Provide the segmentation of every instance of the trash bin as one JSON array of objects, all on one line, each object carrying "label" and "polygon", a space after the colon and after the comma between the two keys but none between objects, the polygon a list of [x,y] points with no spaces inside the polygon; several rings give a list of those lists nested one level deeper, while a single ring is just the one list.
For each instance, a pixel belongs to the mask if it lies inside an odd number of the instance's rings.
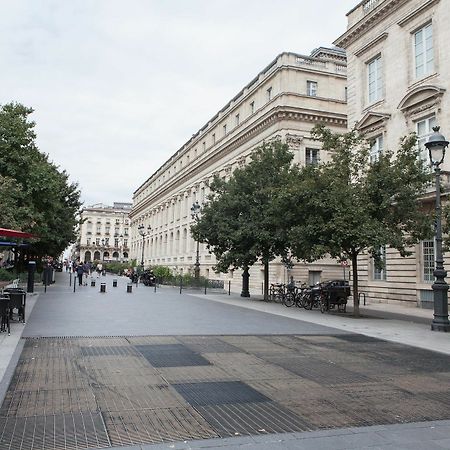
[{"label": "trash bin", "polygon": [[5,288],[4,292],[9,294],[10,300],[10,305],[9,303],[10,311],[10,318],[12,318],[13,310],[17,309],[18,313],[18,317],[21,322],[25,323],[25,319],[26,297],[26,291],[21,288]]},{"label": "trash bin", "polygon": [[127,293],[132,293],[132,283],[130,282],[128,283],[127,284]]},{"label": "trash bin", "polygon": [[112,282],[113,287],[117,287],[117,279],[113,279],[113,284]]},{"label": "trash bin", "polygon": [[106,293],[106,283],[102,282],[100,285],[100,292],[102,293]]},{"label": "trash bin", "polygon": [[91,278],[91,287],[95,287],[96,283],[94,278]]}]

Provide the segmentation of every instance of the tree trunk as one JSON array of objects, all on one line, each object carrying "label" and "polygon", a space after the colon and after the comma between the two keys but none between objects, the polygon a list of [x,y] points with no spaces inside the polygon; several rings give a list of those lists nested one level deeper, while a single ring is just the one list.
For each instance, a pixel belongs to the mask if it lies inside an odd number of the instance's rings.
[{"label": "tree trunk", "polygon": [[264,300],[267,301],[269,300],[269,261],[264,261]]},{"label": "tree trunk", "polygon": [[242,286],[241,297],[250,297],[249,286],[249,269],[250,268],[246,267],[243,272],[242,275]]},{"label": "tree trunk", "polygon": [[353,286],[353,299],[354,307],[353,316],[356,317],[360,317],[359,302],[358,281],[357,262],[357,258],[358,254],[354,251],[352,254],[352,264]]}]

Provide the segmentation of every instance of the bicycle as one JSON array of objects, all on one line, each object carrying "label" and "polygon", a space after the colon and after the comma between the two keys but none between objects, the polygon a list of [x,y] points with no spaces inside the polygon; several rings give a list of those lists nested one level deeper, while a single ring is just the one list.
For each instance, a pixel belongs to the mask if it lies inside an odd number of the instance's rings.
[{"label": "bicycle", "polygon": [[272,301],[279,303],[283,303],[285,296],[285,285],[283,284],[274,284],[272,283],[269,288],[269,299]]}]

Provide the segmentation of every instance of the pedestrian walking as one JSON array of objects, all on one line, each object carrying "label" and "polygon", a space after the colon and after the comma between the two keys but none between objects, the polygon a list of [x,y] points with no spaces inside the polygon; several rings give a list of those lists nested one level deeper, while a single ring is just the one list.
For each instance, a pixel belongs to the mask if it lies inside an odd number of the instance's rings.
[{"label": "pedestrian walking", "polygon": [[97,273],[97,278],[101,275],[103,270],[103,266],[101,262],[99,262],[96,267]]},{"label": "pedestrian walking", "polygon": [[76,271],[79,283],[79,286],[82,286],[83,282],[83,278],[84,270],[83,263],[82,265],[81,262],[77,265],[76,270]]},{"label": "pedestrian walking", "polygon": [[89,264],[85,262],[83,265],[83,281],[84,279],[83,285],[86,286],[88,285],[88,279],[90,272],[90,268]]}]

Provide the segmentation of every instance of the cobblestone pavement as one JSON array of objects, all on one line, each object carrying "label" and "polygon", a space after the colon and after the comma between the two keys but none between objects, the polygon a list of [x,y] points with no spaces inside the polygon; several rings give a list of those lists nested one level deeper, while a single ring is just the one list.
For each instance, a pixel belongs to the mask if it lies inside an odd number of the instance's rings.
[{"label": "cobblestone pavement", "polygon": [[[168,292],[150,298],[143,287],[136,296],[119,294],[119,290],[103,295],[85,287],[70,297],[65,286],[59,285],[48,295],[41,295],[26,326],[21,354],[0,411],[0,449],[16,450],[109,448],[226,448],[341,449],[450,448],[450,356],[365,336],[254,311],[243,312],[241,308]],[[79,321],[80,311],[88,310],[95,315],[102,309],[94,328],[92,320]],[[135,322],[138,333],[109,333],[112,322],[128,332]],[[67,334],[59,333],[63,324],[52,325],[55,318],[66,324]],[[117,321],[121,310],[124,322]]]}]

